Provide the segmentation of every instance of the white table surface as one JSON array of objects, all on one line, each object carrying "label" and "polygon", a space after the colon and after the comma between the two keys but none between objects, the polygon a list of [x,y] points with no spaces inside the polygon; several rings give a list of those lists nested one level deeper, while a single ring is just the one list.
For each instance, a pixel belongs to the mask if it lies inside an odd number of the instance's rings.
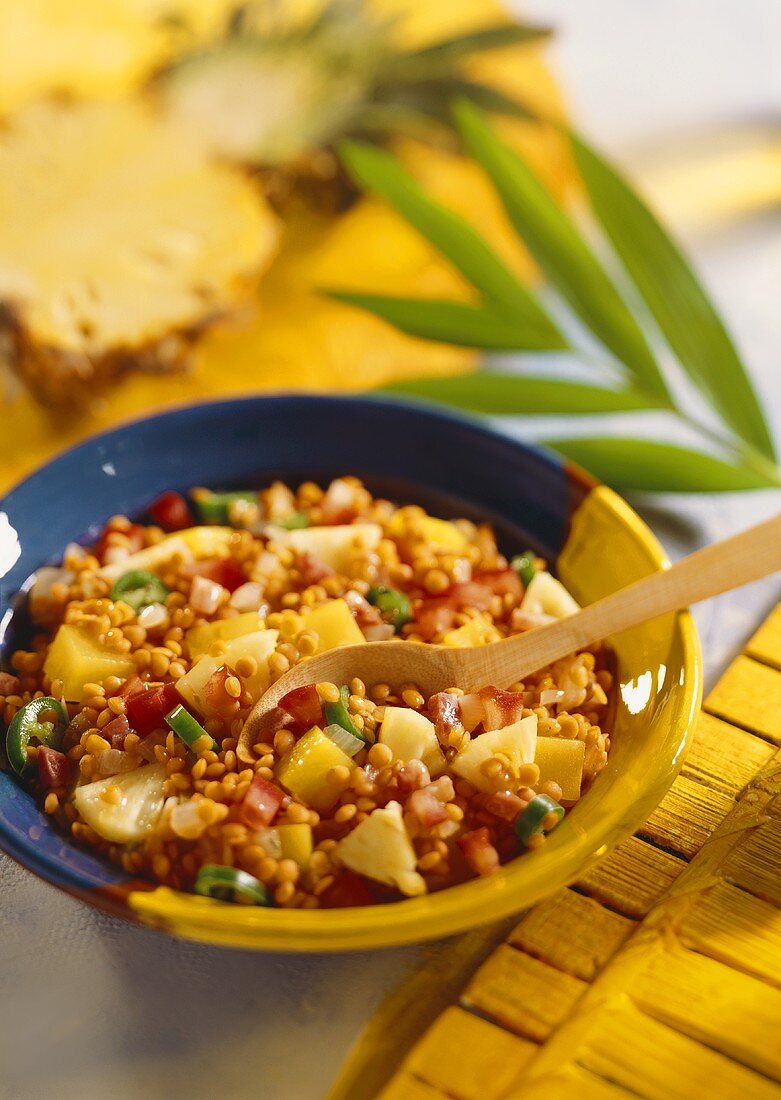
[{"label": "white table surface", "polygon": [[[0,1096],[2,1100],[179,1098],[250,1097],[266,1100],[320,1100],[361,1027],[381,1000],[422,957],[416,948],[342,957],[271,956],[197,946],[132,927],[87,908],[34,878],[0,854]],[[776,0],[654,0],[653,5],[611,0],[531,0],[524,10],[562,27],[553,55],[581,124],[592,137],[641,177],[658,141],[696,126],[781,115],[781,69],[778,65],[781,8]],[[704,236],[679,225],[748,360],[777,435],[781,439],[781,390],[778,361],[781,344],[781,218],[777,213]],[[757,493],[696,499],[682,496],[636,503],[674,557],[770,514],[778,507],[778,493]],[[781,593],[777,580],[719,599],[698,613],[710,682]]]}]

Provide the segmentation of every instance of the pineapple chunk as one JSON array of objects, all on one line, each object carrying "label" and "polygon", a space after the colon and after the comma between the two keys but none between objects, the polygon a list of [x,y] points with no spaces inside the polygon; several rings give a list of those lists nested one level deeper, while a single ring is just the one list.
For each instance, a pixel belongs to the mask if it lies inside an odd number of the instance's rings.
[{"label": "pineapple chunk", "polygon": [[284,788],[308,806],[318,811],[326,811],[332,808],[338,800],[341,792],[340,788],[328,783],[327,774],[331,768],[342,765],[352,770],[354,766],[352,759],[327,737],[319,727],[315,726],[305,734],[277,765],[276,777]]},{"label": "pineapple chunk", "polygon": [[82,628],[71,624],[63,624],[58,629],[44,663],[44,672],[52,680],[63,680],[62,694],[67,701],[79,703],[83,700],[85,683],[98,683],[111,676],[126,678],[135,673],[135,664],[127,654],[116,653],[104,647],[90,634]]},{"label": "pineapple chunk", "polygon": [[384,808],[376,809],[362,822],[353,829],[334,849],[334,854],[343,865],[356,872],[397,888],[406,895],[411,896],[426,893],[426,882],[416,870],[416,855],[404,825],[401,804],[392,800]]},{"label": "pineapple chunk", "polygon": [[452,630],[445,634],[442,640],[443,644],[458,648],[465,648],[489,644],[501,640],[501,635],[491,622],[483,616],[477,615],[462,626]]},{"label": "pineapple chunk", "polygon": [[446,763],[437,738],[434,725],[422,714],[407,708],[389,706],[385,708],[378,740],[389,747],[393,753],[393,761],[407,762],[414,759],[421,760],[426,766],[432,778],[439,776],[445,769]]},{"label": "pineapple chunk", "polygon": [[537,732],[537,715],[532,715],[499,730],[489,731],[472,738],[468,744],[456,757],[452,765],[452,770],[484,792],[491,792],[494,788],[490,780],[482,773],[481,765],[495,754],[500,753],[508,757],[513,764],[517,766],[534,761]]},{"label": "pineapple chunk", "polygon": [[244,613],[229,619],[219,620],[190,629],[185,636],[191,658],[195,658],[207,652],[216,641],[229,641],[236,638],[259,631],[263,628],[263,620],[257,611]]},{"label": "pineapple chunk", "polygon": [[580,796],[585,754],[585,745],[583,741],[549,737],[537,737],[534,762],[540,769],[540,784],[551,780],[557,782],[562,787],[562,798],[567,801],[576,801]]},{"label": "pineapple chunk", "polygon": [[537,613],[547,614],[560,619],[576,613],[580,609],[579,605],[559,581],[546,571],[540,571],[534,575],[525,593],[521,606],[522,610]]},{"label": "pineapple chunk", "polygon": [[304,618],[304,629],[317,632],[319,640],[317,652],[321,653],[341,646],[364,643],[365,639],[344,599],[336,599],[327,602],[309,612]]},{"label": "pineapple chunk", "polygon": [[[468,547],[468,540],[461,530],[453,523],[436,517],[424,516],[414,519],[414,532],[420,536],[433,549],[459,553]],[[388,525],[388,533],[395,538],[403,538],[407,531],[407,522],[402,512],[397,512],[390,521]]]},{"label": "pineapple chunk", "polygon": [[159,542],[134,553],[120,561],[105,565],[99,570],[99,574],[109,580],[115,580],[126,573],[135,570],[144,570],[154,572],[167,563],[176,555],[180,555],[185,561],[213,557],[226,547],[233,530],[228,527],[199,526],[191,528],[166,537]]},{"label": "pineapple chunk", "polygon": [[[136,843],[142,841],[156,823],[161,813],[164,801],[164,785],[167,774],[165,764],[150,764],[122,774],[108,777],[76,788],[73,796],[76,809],[87,824],[106,840],[121,844]],[[101,795],[109,787],[117,787],[122,795],[117,804],[105,800]]]},{"label": "pineapple chunk", "polygon": [[159,370],[176,368],[185,357],[193,340],[212,318],[243,306],[252,280],[267,267],[278,244],[278,223],[254,183],[229,166],[212,161],[201,145],[140,98],[100,102],[68,102],[54,98],[25,106],[8,120],[0,136],[0,207],[3,211],[0,275],[0,304],[5,307],[0,333],[7,338],[11,366],[49,400],[73,401],[81,391],[91,392],[96,376],[106,377],[131,362]]},{"label": "pineapple chunk", "polygon": [[313,837],[311,825],[302,823],[278,825],[276,829],[280,844],[280,857],[294,860],[300,868],[304,869],[308,866],[313,848]]},{"label": "pineapple chunk", "polygon": [[297,530],[275,529],[274,540],[300,553],[308,553],[337,573],[349,576],[353,559],[360,554],[374,552],[382,539],[382,529],[379,525],[371,523],[357,523],[345,525],[316,526]]},{"label": "pineapple chunk", "polygon": [[257,700],[267,688],[269,681],[268,660],[276,645],[278,632],[274,630],[260,630],[233,639],[227,642],[224,650],[218,658],[206,655],[199,657],[189,671],[177,681],[177,690],[187,702],[202,714],[209,710],[204,694],[205,685],[216,671],[225,665],[233,666],[243,656],[252,657],[257,663],[257,670],[254,675],[243,680],[244,686]]}]

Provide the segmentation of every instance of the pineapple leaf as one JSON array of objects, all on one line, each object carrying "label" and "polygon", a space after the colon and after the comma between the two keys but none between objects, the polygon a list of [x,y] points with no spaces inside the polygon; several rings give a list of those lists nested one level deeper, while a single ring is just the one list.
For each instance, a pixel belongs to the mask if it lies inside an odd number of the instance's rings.
[{"label": "pineapple leaf", "polygon": [[593,475],[617,488],[653,492],[717,492],[756,489],[781,484],[781,480],[740,465],[731,459],[727,461],[700,451],[656,441],[631,438],[599,437],[550,438],[543,442],[567,458],[589,470]]},{"label": "pineapple leaf", "polygon": [[587,414],[615,413],[653,408],[648,395],[632,389],[614,389],[572,381],[489,371],[454,376],[407,379],[383,385],[383,391],[409,395],[488,415],[535,415]]},{"label": "pineapple leaf", "polygon": [[573,134],[572,139],[577,162],[595,213],[678,360],[724,420],[738,436],[772,460],[774,456],[773,443],[761,408],[742,363],[722,321],[683,254],[642,200],[601,156],[581,139]]},{"label": "pineapple leaf", "polygon": [[465,145],[491,178],[516,229],[552,283],[598,339],[634,374],[643,387],[666,398],[667,390],[656,360],[638,323],[609,277],[597,260],[572,222],[523,160],[495,135],[482,113],[467,101],[461,100],[455,107],[456,120]]},{"label": "pineapple leaf", "polygon": [[[566,340],[530,290],[524,286],[467,221],[430,198],[393,156],[368,144],[345,142],[340,147],[341,158],[351,176],[363,187],[380,195],[453,264],[468,282],[494,303],[497,315],[502,309],[512,311],[515,319],[505,327],[523,335],[521,346],[555,349],[568,348]],[[420,308],[422,314],[427,305]]]},{"label": "pineapple leaf", "polygon": [[540,25],[510,23],[484,27],[472,32],[439,41],[404,54],[394,62],[402,73],[427,75],[437,69],[451,69],[458,62],[474,54],[518,44],[539,41],[549,38],[553,33],[552,28]]},{"label": "pineapple leaf", "polygon": [[[435,77],[428,81],[422,80],[407,86],[395,87],[387,93],[387,98],[415,105],[419,110],[446,122],[449,128],[453,129],[452,103],[456,100],[463,99],[488,112],[516,118],[539,121],[539,115],[526,105],[496,88],[456,75]],[[381,87],[378,94],[384,95]]]},{"label": "pineapple leaf", "polygon": [[367,310],[409,335],[428,340],[441,341],[460,346],[498,351],[507,350],[548,350],[550,346],[544,335],[519,319],[515,320],[507,311],[501,311],[489,304],[477,305],[452,301],[428,299],[409,299],[324,288],[323,293],[335,300]]}]

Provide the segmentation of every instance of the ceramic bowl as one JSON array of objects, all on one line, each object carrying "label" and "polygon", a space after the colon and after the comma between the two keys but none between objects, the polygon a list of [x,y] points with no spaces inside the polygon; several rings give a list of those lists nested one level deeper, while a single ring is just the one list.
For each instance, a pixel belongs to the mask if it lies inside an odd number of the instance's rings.
[{"label": "ceramic bowl", "polygon": [[[619,496],[553,455],[458,416],[399,401],[309,396],[255,397],[186,407],[124,426],[89,440],[54,459],[9,493],[0,505],[10,527],[0,518],[0,635],[6,658],[14,644],[14,610],[33,571],[44,563],[56,561],[69,541],[90,538],[113,513],[137,514],[165,488],[263,484],[273,477],[322,479],[350,471],[365,479],[369,487],[448,515],[482,516],[496,524],[503,545],[511,551],[531,545],[555,564],[561,579],[581,603],[588,603],[666,564],[664,554],[648,528]],[[364,949],[441,937],[520,911],[578,877],[606,851],[637,828],[662,798],[680,768],[700,701],[701,671],[697,634],[688,613],[665,616],[612,639],[619,670],[612,747],[607,769],[541,848],[511,862],[493,876],[391,905],[324,911],[308,911],[239,907],[137,882],[60,834],[11,775],[0,772],[0,846],[28,869],[85,901],[135,921],[192,939],[247,948],[294,951]]]}]

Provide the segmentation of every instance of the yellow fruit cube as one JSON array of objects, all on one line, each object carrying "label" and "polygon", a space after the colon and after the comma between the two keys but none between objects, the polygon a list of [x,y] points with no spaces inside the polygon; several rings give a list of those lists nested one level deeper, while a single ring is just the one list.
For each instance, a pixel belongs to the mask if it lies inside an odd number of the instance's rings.
[{"label": "yellow fruit cube", "polygon": [[534,762],[540,769],[539,785],[548,781],[554,781],[562,787],[562,798],[566,801],[576,801],[580,796],[585,754],[585,742],[553,737],[537,737]]},{"label": "yellow fruit cube", "polygon": [[[461,530],[453,523],[436,517],[423,516],[414,518],[412,530],[426,541],[428,545],[434,549],[460,553],[469,545],[468,540]],[[395,538],[403,538],[407,531],[407,520],[402,512],[397,512],[388,525],[388,533]]]},{"label": "yellow fruit cube", "polygon": [[180,531],[168,538],[182,540],[197,559],[219,556],[225,549],[235,533],[234,529],[228,526],[202,525]]},{"label": "yellow fruit cube", "polygon": [[302,823],[278,825],[276,830],[280,841],[281,857],[294,860],[303,869],[307,867],[313,850],[313,838],[311,825]]},{"label": "yellow fruit cube", "polygon": [[388,706],[384,708],[384,715],[380,728],[379,741],[389,747],[393,754],[393,761],[409,762],[414,759],[421,760],[427,767],[432,778],[438,777],[445,770],[446,764],[436,733],[434,725],[423,715],[408,708]]},{"label": "yellow fruit cube", "polygon": [[537,724],[537,715],[532,715],[504,728],[486,732],[472,739],[453,761],[452,770],[482,791],[489,793],[495,789],[492,782],[482,771],[482,764],[498,754],[508,758],[515,767],[534,761]]},{"label": "yellow fruit cube", "polygon": [[342,789],[328,782],[327,776],[330,769],[341,765],[353,769],[353,760],[346,754],[317,727],[313,727],[296,744],[277,765],[276,777],[285,789],[308,806],[318,811],[325,811],[333,807],[339,798]]},{"label": "yellow fruit cube", "polygon": [[275,532],[274,541],[290,547],[299,553],[308,553],[337,573],[349,576],[354,558],[376,550],[382,537],[382,529],[378,524],[368,523],[317,526],[296,530]]},{"label": "yellow fruit cube", "polygon": [[319,639],[317,652],[321,653],[345,645],[364,643],[365,639],[344,599],[336,599],[327,602],[314,609],[304,616],[304,629],[316,632]]},{"label": "yellow fruit cube", "polygon": [[258,611],[253,611],[230,618],[209,623],[190,629],[185,636],[191,658],[207,653],[215,641],[228,641],[261,630],[263,626],[263,620]]},{"label": "yellow fruit cube", "polygon": [[63,680],[63,697],[69,702],[81,702],[84,698],[84,683],[98,683],[111,676],[126,678],[135,673],[135,664],[127,654],[117,653],[101,645],[95,637],[82,628],[71,624],[64,624],[59,627],[44,663],[44,672],[52,680]]},{"label": "yellow fruit cube", "polygon": [[256,673],[242,680],[244,686],[257,701],[269,684],[268,660],[275,648],[279,632],[273,630],[260,630],[233,639],[225,643],[225,648],[219,657],[204,655],[199,656],[188,672],[177,681],[177,689],[184,699],[202,715],[208,713],[209,708],[204,689],[211,676],[220,668],[226,665],[232,668],[241,657],[252,657],[257,663]]},{"label": "yellow fruit cube", "polygon": [[579,605],[559,581],[545,570],[535,573],[526,591],[520,609],[534,613],[540,613],[547,614],[560,619],[576,613],[580,609]]},{"label": "yellow fruit cube", "polygon": [[475,616],[462,626],[452,630],[445,634],[442,640],[443,644],[457,648],[466,648],[489,644],[501,639],[501,635],[491,622],[483,616]]},{"label": "yellow fruit cube", "polygon": [[109,580],[114,581],[127,572],[138,570],[155,572],[170,561],[175,555],[179,555],[186,561],[216,556],[227,547],[228,542],[234,531],[228,527],[203,526],[190,528],[168,536],[157,543],[136,552],[118,562],[113,562],[100,568],[99,574]]},{"label": "yellow fruit cube", "polygon": [[391,800],[384,808],[376,809],[350,832],[334,849],[334,854],[342,864],[352,870],[383,883],[397,887],[403,894],[410,896],[426,893],[425,881],[416,869],[416,854],[405,828],[400,803]]},{"label": "yellow fruit cube", "polygon": [[[164,785],[167,777],[166,766],[158,763],[144,766],[125,773],[102,779],[77,787],[74,793],[74,803],[81,817],[104,839],[119,844],[138,843],[148,834],[157,822],[164,804]],[[115,802],[104,799],[103,795],[109,787],[119,789],[119,800]]]}]

